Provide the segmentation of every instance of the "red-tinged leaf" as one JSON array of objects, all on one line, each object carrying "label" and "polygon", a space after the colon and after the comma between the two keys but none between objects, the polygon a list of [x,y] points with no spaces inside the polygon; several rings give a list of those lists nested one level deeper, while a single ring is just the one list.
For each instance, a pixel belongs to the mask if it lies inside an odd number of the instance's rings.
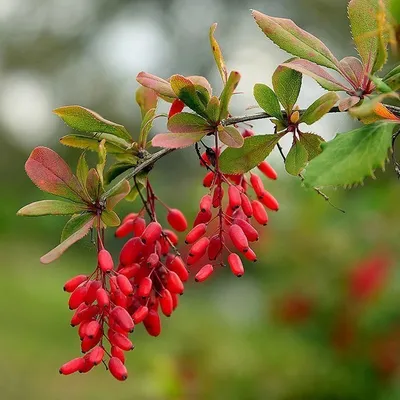
[{"label": "red-tinged leaf", "polygon": [[344,85],[338,81],[330,74],[322,68],[316,64],[312,62],[305,60],[295,59],[282,65],[297,71],[312,78],[322,87],[327,90],[332,91],[348,91],[350,88]]},{"label": "red-tinged leaf", "polygon": [[212,50],[217,67],[221,76],[221,78],[224,84],[226,84],[228,75],[227,70],[220,46],[214,36],[215,31],[217,27],[217,23],[214,23],[210,28],[209,37]]},{"label": "red-tinged leaf", "polygon": [[63,201],[55,200],[44,200],[29,204],[22,208],[17,212],[17,215],[24,216],[33,216],[56,215],[65,215],[78,213],[83,211],[87,208],[86,205]]},{"label": "red-tinged leaf", "polygon": [[218,136],[221,141],[229,147],[235,148],[239,148],[243,146],[244,140],[244,139],[240,132],[235,128],[231,126],[227,126],[220,130],[218,130]]},{"label": "red-tinged leaf", "polygon": [[350,56],[351,57],[346,57],[340,60],[340,66],[342,71],[342,75],[346,77],[349,81],[353,82],[358,88],[361,84],[362,80],[364,77],[364,71],[363,66],[361,62],[358,58]]},{"label": "red-tinged leaf", "polygon": [[124,140],[112,135],[103,133],[93,135],[92,137],[82,134],[71,134],[64,136],[60,138],[60,143],[66,146],[92,151],[98,152],[99,147],[98,146],[101,140],[105,139],[106,141],[105,145],[108,153],[113,154],[125,154],[130,145]]},{"label": "red-tinged leaf", "polygon": [[191,113],[182,112],[177,114],[176,114],[169,119],[167,126],[170,131],[174,133],[203,133],[205,134],[213,131],[214,129],[205,119],[195,114]]},{"label": "red-tinged leaf", "polygon": [[341,112],[347,111],[348,110],[359,103],[361,99],[359,97],[355,96],[350,96],[340,101],[338,107]]},{"label": "red-tinged leaf", "polygon": [[196,75],[194,76],[188,76],[187,79],[189,79],[195,86],[198,91],[200,87],[201,88],[204,88],[210,97],[212,94],[212,88],[210,84],[206,78],[202,76],[198,76]]},{"label": "red-tinged leaf", "polygon": [[78,180],[69,167],[65,162],[57,153],[50,149],[45,147],[37,147],[32,152],[25,165],[25,169],[29,177],[38,188],[46,192],[78,202],[83,202],[87,200],[85,193]]},{"label": "red-tinged leaf", "polygon": [[86,187],[86,182],[89,169],[86,159],[85,154],[85,152],[82,152],[82,153],[78,160],[76,171],[76,175],[83,189],[87,188]]},{"label": "red-tinged leaf", "polygon": [[171,148],[182,148],[187,147],[201,140],[206,134],[206,133],[199,132],[195,133],[171,133],[157,134],[152,140],[152,146],[156,147]]},{"label": "red-tinged leaf", "polygon": [[98,133],[98,132],[111,134],[121,138],[129,142],[132,142],[132,138],[124,126],[121,125],[108,120],[104,118],[100,115],[93,111],[84,107],[76,105],[69,106],[62,106],[52,111],[57,115],[69,126],[73,129],[78,131],[92,133]]},{"label": "red-tinged leaf", "polygon": [[153,90],[158,94],[164,97],[169,99],[171,102],[177,97],[171,87],[171,84],[167,81],[154,75],[144,72],[140,72],[136,77],[137,82],[146,87]]},{"label": "red-tinged leaf", "polygon": [[122,200],[129,194],[131,189],[130,186],[129,182],[127,180],[123,180],[122,182],[117,185],[110,191],[109,195],[106,200],[106,206],[107,210],[111,210]]},{"label": "red-tinged leaf", "polygon": [[43,256],[41,257],[40,261],[44,264],[48,264],[54,261],[60,257],[69,247],[84,237],[88,234],[93,225],[95,216],[94,218],[92,215],[88,222],[87,222],[78,230],[61,243],[55,248]]},{"label": "red-tinged leaf", "polygon": [[235,71],[232,71],[229,76],[224,88],[220,96],[220,113],[219,120],[225,119],[228,115],[228,109],[230,100],[240,81],[241,76],[239,72]]},{"label": "red-tinged leaf", "polygon": [[339,62],[325,45],[324,43],[314,36],[298,27],[294,22],[288,19],[270,17],[257,11],[253,10],[252,14],[256,22],[266,36],[282,49],[296,56],[313,62],[319,65],[338,70],[339,68]]},{"label": "red-tinged leaf", "polygon": [[157,106],[158,99],[157,95],[155,91],[149,88],[142,86],[141,86],[137,89],[136,94],[136,101],[139,106],[141,110],[142,119],[144,118],[147,112],[151,109],[155,109]]},{"label": "red-tinged leaf", "polygon": [[373,73],[381,69],[386,62],[387,58],[387,41],[388,37],[386,29],[382,24],[380,17],[383,17],[386,24],[386,15],[387,11],[385,6],[385,2],[381,0],[351,0],[348,5],[348,14],[353,38],[364,65],[366,74]]},{"label": "red-tinged leaf", "polygon": [[[173,90],[177,97],[187,106],[197,113],[201,115],[205,116],[205,103],[203,103],[201,99],[194,83],[189,79],[181,75],[173,75],[170,79],[170,83]],[[205,99],[207,102],[209,100]]]},{"label": "red-tinged leaf", "polygon": [[334,92],[328,92],[322,96],[313,103],[307,109],[301,116],[299,122],[305,123],[311,125],[316,122],[320,119],[327,113],[328,113],[337,102],[339,100],[339,96]]}]

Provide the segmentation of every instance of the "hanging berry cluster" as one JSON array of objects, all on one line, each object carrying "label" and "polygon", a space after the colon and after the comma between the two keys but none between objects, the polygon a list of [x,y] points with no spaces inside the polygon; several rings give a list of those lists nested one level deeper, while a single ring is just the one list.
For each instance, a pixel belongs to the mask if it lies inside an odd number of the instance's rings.
[{"label": "hanging berry cluster", "polygon": [[[199,205],[200,209],[195,219],[193,229],[187,234],[185,242],[191,245],[186,265],[191,266],[197,263],[205,257],[207,261],[196,274],[195,281],[201,282],[207,279],[213,273],[215,266],[221,266],[225,264],[224,254],[228,252],[227,261],[232,273],[241,278],[244,273],[244,268],[240,255],[252,262],[257,261],[256,255],[249,245],[260,238],[257,229],[253,226],[254,220],[260,225],[267,225],[268,219],[266,208],[278,212],[279,205],[276,199],[266,190],[260,177],[254,173],[250,173],[248,178],[245,174],[237,175],[229,175],[222,173],[219,167],[219,157],[221,153],[221,147],[216,135],[214,148],[207,147],[200,157],[200,164],[208,170],[203,180],[203,186],[209,189],[208,193],[201,198]],[[258,165],[259,170],[272,180],[277,179],[277,174],[265,160]],[[251,130],[247,129],[242,133],[244,138],[255,135]],[[226,189],[228,198],[225,207],[223,202]],[[249,187],[253,190],[256,198],[252,199]],[[237,252],[231,251],[232,247]]]}]

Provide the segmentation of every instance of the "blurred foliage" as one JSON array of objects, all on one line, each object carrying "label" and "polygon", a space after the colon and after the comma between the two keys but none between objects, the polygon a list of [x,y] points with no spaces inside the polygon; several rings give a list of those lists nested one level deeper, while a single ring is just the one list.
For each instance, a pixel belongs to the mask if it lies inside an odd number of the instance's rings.
[{"label": "blurred foliage", "polygon": [[[132,337],[137,347],[127,359],[131,377],[122,385],[98,367],[88,375],[64,377],[58,375],[59,365],[77,354],[76,333],[69,326],[70,313],[62,286],[69,277],[92,270],[96,255],[88,240],[78,244],[51,267],[41,265],[38,258],[57,243],[65,218],[21,219],[14,215],[20,207],[39,198],[45,198],[24,174],[23,166],[33,145],[48,144],[75,163],[79,153],[55,145],[58,138],[69,132],[51,116],[51,109],[64,104],[78,103],[97,110],[107,118],[122,122],[132,132],[138,132],[139,113],[132,115],[136,73],[143,68],[167,76],[173,73],[210,75],[214,67],[208,48],[207,28],[217,20],[225,55],[232,54],[241,47],[273,52],[273,46],[268,48],[246,11],[251,7],[292,18],[315,34],[322,31],[322,39],[336,45],[344,56],[351,47],[346,28],[345,1],[216,1],[201,3],[179,0],[169,2],[153,1],[78,2],[72,8],[67,0],[37,0],[26,2],[9,0],[0,3],[1,32],[0,77],[5,89],[0,96],[0,164],[1,170],[0,251],[4,272],[0,281],[0,338],[2,345],[0,364],[0,397],[8,400],[31,399],[190,399],[353,400],[370,399],[389,400],[400,397],[399,371],[400,361],[400,245],[400,185],[390,165],[373,180],[369,178],[361,188],[328,192],[333,203],[346,211],[344,215],[330,206],[313,191],[302,188],[297,178],[285,176],[280,160],[272,157],[271,162],[282,173],[278,181],[265,184],[282,204],[279,213],[273,214],[256,249],[260,261],[247,266],[245,275],[239,280],[226,270],[220,270],[210,282],[189,285],[172,320],[163,318],[163,333],[157,339],[148,336],[140,326]],[[203,193],[201,170],[193,153],[189,149],[164,158],[151,174],[157,192],[167,203],[183,209],[191,220],[196,214],[198,200]],[[355,270],[377,256],[387,260],[381,283],[370,297],[361,301],[348,293]],[[141,20],[151,24],[157,35],[147,37],[151,45],[147,57],[139,47],[126,47],[138,61],[116,57],[111,46],[132,39],[129,30],[120,29],[118,22],[125,28],[135,18],[138,25],[136,32],[142,42],[150,30]],[[24,105],[25,96],[31,93],[32,81],[45,90],[46,102]],[[39,104],[46,104],[45,115],[49,115],[39,132],[30,111],[37,113]],[[133,210],[136,204],[125,204],[116,207],[121,216]],[[108,234],[111,249],[117,251],[122,244],[113,239],[111,230]],[[15,96],[17,77],[26,85]],[[270,62],[274,69],[279,61],[272,54]],[[164,45],[171,51],[154,55]],[[331,118],[330,133],[337,130]],[[103,46],[111,54],[97,52]],[[242,89],[251,92],[252,84]],[[5,97],[13,101],[11,108]],[[21,109],[27,113],[24,120]]]}]

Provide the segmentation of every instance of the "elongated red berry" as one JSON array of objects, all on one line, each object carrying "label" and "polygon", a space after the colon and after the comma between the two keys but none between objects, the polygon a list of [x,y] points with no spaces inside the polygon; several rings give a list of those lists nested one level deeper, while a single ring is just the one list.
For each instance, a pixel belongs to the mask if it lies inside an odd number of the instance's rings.
[{"label": "elongated red berry", "polygon": [[222,187],[223,186],[216,186],[213,193],[212,204],[213,207],[216,208],[220,207],[221,204],[224,196],[224,191]]},{"label": "elongated red berry", "polygon": [[102,336],[102,331],[100,330],[97,335],[92,338],[88,337],[90,336],[85,336],[82,341],[81,344],[81,351],[84,353],[86,353],[96,346],[100,341]]},{"label": "elongated red berry", "polygon": [[189,251],[189,256],[195,256],[200,257],[204,255],[210,242],[210,239],[207,237],[202,237],[202,238],[197,241],[197,242],[193,244]]},{"label": "elongated red berry", "polygon": [[199,211],[195,219],[193,226],[196,226],[203,223],[207,224],[211,219],[212,218],[212,214],[211,210],[206,210],[208,211]]},{"label": "elongated red berry", "polygon": [[138,217],[133,222],[133,231],[136,237],[140,237],[144,231],[146,227],[146,222],[144,218]]},{"label": "elongated red berry", "polygon": [[74,327],[78,325],[82,322],[82,318],[79,315],[80,311],[87,309],[89,307],[84,303],[82,303],[75,311],[71,319],[71,321],[70,323],[72,327]]},{"label": "elongated red berry", "polygon": [[253,214],[253,211],[251,202],[247,195],[243,193],[241,193],[241,206],[243,211],[247,218],[251,218]]},{"label": "elongated red berry", "polygon": [[162,232],[162,228],[160,224],[157,222],[151,222],[146,228],[142,234],[141,239],[144,244],[151,244],[153,243],[160,238]]},{"label": "elongated red berry", "polygon": [[148,297],[149,296],[152,289],[152,284],[153,286],[152,280],[148,277],[144,277],[140,282],[139,287],[137,291],[137,296],[144,298]]},{"label": "elongated red berry", "polygon": [[268,208],[274,211],[278,211],[279,209],[279,204],[275,197],[271,195],[268,191],[264,190],[262,194],[262,196],[259,196],[259,200]]},{"label": "elongated red berry", "polygon": [[111,374],[118,380],[123,381],[127,379],[128,375],[127,369],[120,359],[117,357],[111,357],[108,364],[109,369]]},{"label": "elongated red berry", "polygon": [[164,315],[168,317],[172,314],[173,308],[173,301],[172,296],[168,289],[162,289],[160,292],[160,306],[162,311]]},{"label": "elongated red berry", "polygon": [[88,356],[89,362],[93,364],[93,365],[97,365],[100,364],[103,359],[104,355],[105,352],[103,348],[99,346],[94,347]]},{"label": "elongated red berry", "polygon": [[177,231],[182,232],[186,230],[188,225],[186,219],[184,215],[180,210],[176,209],[169,209],[167,216],[167,220],[171,227]]},{"label": "elongated red berry", "polygon": [[84,367],[80,368],[79,373],[86,373],[90,371],[95,365],[90,361],[89,356],[91,354],[87,354],[83,357],[85,362]]},{"label": "elongated red berry", "polygon": [[187,235],[185,239],[185,243],[188,244],[192,244],[195,242],[205,234],[207,229],[207,225],[205,223],[201,223],[201,224],[196,225]]},{"label": "elongated red berry", "polygon": [[87,336],[91,339],[92,339],[97,336],[101,328],[101,326],[99,322],[95,320],[94,320],[90,322],[89,323],[86,327],[86,332],[85,330],[86,336]]},{"label": "elongated red berry", "polygon": [[[168,229],[164,229],[163,233],[165,234],[171,243],[175,246],[178,244],[178,237],[176,233]],[[185,231],[187,228],[187,223],[186,226]]]},{"label": "elongated red berry", "polygon": [[161,333],[161,322],[160,317],[156,309],[150,309],[147,316],[144,320],[143,323],[149,335],[156,337],[157,336]]},{"label": "elongated red berry", "polygon": [[229,203],[230,207],[234,210],[240,207],[241,203],[241,198],[239,189],[235,186],[234,185],[230,185],[228,191]]},{"label": "elongated red berry", "polygon": [[68,280],[64,285],[63,290],[69,293],[71,293],[80,285],[88,279],[89,278],[85,275],[78,275]]},{"label": "elongated red berry", "polygon": [[125,361],[125,356],[124,351],[117,346],[111,346],[111,355],[120,359],[123,364]]},{"label": "elongated red berry", "polygon": [[111,255],[107,250],[103,249],[98,253],[98,262],[100,269],[104,272],[110,272],[114,267],[114,263]]},{"label": "elongated red berry", "polygon": [[210,188],[214,180],[214,172],[210,171],[205,175],[205,176],[203,180],[203,186]]},{"label": "elongated red berry", "polygon": [[208,248],[208,256],[209,260],[216,260],[218,256],[219,256],[222,250],[223,246],[221,239],[219,235],[214,235],[211,239]]},{"label": "elongated red berry", "polygon": [[179,99],[175,99],[171,105],[168,116],[168,119],[172,117],[174,115],[181,112],[185,106],[185,104]]},{"label": "elongated red berry", "polygon": [[229,231],[229,235],[231,239],[233,244],[240,252],[244,252],[248,251],[249,247],[248,240],[242,229],[239,225],[235,224],[234,224],[230,226]]},{"label": "elongated red berry", "polygon": [[98,289],[102,287],[102,285],[101,281],[95,280],[93,280],[88,283],[87,288],[88,288],[87,293],[85,297],[85,303],[89,305],[93,303],[96,299],[96,294]]},{"label": "elongated red berry", "polygon": [[181,257],[171,254],[169,254],[166,260],[166,267],[176,273],[182,281],[182,282],[186,282],[188,280],[189,274],[184,262],[183,261]]},{"label": "elongated red berry", "polygon": [[146,265],[150,268],[155,268],[159,263],[160,259],[157,253],[152,253],[147,259]]},{"label": "elongated red berry", "polygon": [[258,175],[252,174],[250,176],[250,182],[252,186],[255,193],[256,193],[257,197],[260,197],[265,190],[264,187],[263,183],[261,179]]},{"label": "elongated red berry", "polygon": [[134,329],[134,323],[132,318],[129,314],[127,310],[119,306],[117,306],[111,311],[110,315],[123,330],[128,332],[132,332]]},{"label": "elongated red berry", "polygon": [[87,292],[87,285],[83,286],[81,286],[76,288],[72,293],[69,299],[69,308],[72,310],[77,309],[85,300],[85,299]]},{"label": "elongated red berry", "polygon": [[267,161],[263,161],[257,166],[260,171],[267,177],[270,179],[275,180],[277,179],[277,174],[275,170],[273,168]]},{"label": "elongated red berry", "polygon": [[120,289],[125,296],[129,296],[133,294],[133,289],[132,285],[129,280],[125,275],[119,274],[117,276],[117,283]]},{"label": "elongated red berry", "polygon": [[137,213],[130,213],[128,214],[123,218],[122,223],[123,224],[128,221],[131,220],[137,219],[138,215]]},{"label": "elongated red berry", "polygon": [[135,324],[137,324],[141,322],[147,317],[148,311],[149,311],[147,306],[141,306],[133,313],[132,318]]},{"label": "elongated red berry", "polygon": [[213,272],[213,267],[211,264],[207,264],[201,268],[198,272],[195,277],[195,281],[198,282],[202,282],[206,280]]},{"label": "elongated red berry", "polygon": [[132,343],[129,338],[128,338],[124,335],[117,332],[114,332],[110,338],[109,338],[112,344],[119,347],[120,348],[125,351],[129,351],[133,349],[134,347]]},{"label": "elongated red berry", "polygon": [[254,217],[259,224],[263,225],[267,225],[268,221],[268,215],[262,203],[257,200],[253,200],[251,204],[252,204],[253,212]]},{"label": "elongated red berry", "polygon": [[249,223],[243,219],[239,218],[238,218],[234,220],[235,224],[239,225],[242,229],[248,240],[248,241],[253,242],[258,240],[259,236],[257,230]]},{"label": "elongated red berry", "polygon": [[200,207],[200,211],[203,212],[203,213],[211,210],[212,200],[212,199],[211,195],[207,194],[208,195],[205,195],[201,198],[199,206]]},{"label": "elongated red berry", "polygon": [[84,307],[82,310],[79,306],[77,310],[81,310],[78,313],[78,318],[82,321],[89,321],[95,318],[99,314],[100,310],[99,306],[97,305],[93,305],[89,306]]},{"label": "elongated red berry", "polygon": [[132,263],[134,264],[129,265],[118,270],[118,273],[125,276],[129,279],[130,279],[136,276],[139,271],[141,267],[140,264],[136,263]]},{"label": "elongated red berry", "polygon": [[141,239],[137,237],[128,240],[122,248],[120,254],[119,259],[121,264],[125,266],[128,265],[133,264],[143,249],[143,245]]},{"label": "elongated red berry", "polygon": [[228,263],[233,274],[237,276],[237,277],[241,277],[244,273],[244,268],[242,262],[240,258],[237,254],[233,253],[231,253],[228,257]]},{"label": "elongated red berry", "polygon": [[249,249],[247,252],[243,253],[244,257],[248,260],[254,262],[258,261],[257,260],[257,257],[255,252],[250,248]]},{"label": "elongated red berry", "polygon": [[107,292],[104,288],[101,288],[97,290],[96,294],[96,298],[98,306],[100,309],[104,309],[109,307],[110,301],[109,296]]},{"label": "elongated red berry", "polygon": [[69,361],[63,365],[61,367],[59,370],[60,374],[67,375],[77,372],[82,368],[84,367],[85,363],[85,361],[83,357],[78,357],[80,358],[76,358]]},{"label": "elongated red berry", "polygon": [[166,286],[169,291],[173,293],[182,294],[184,291],[184,286],[181,280],[178,275],[174,272],[173,271],[169,271],[166,278]]},{"label": "elongated red berry", "polygon": [[134,224],[133,225],[134,220],[133,219],[129,219],[124,222],[116,229],[115,233],[115,237],[120,238],[121,238],[125,237],[133,232],[133,228]]},{"label": "elongated red berry", "polygon": [[242,134],[243,138],[245,138],[249,137],[254,136],[254,131],[250,129],[245,129],[243,133]]}]

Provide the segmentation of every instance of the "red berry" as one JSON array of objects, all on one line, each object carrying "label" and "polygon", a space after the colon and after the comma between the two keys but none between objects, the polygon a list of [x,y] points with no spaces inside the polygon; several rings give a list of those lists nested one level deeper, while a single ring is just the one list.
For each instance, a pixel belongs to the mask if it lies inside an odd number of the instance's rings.
[{"label": "red berry", "polygon": [[212,204],[213,207],[216,208],[220,207],[221,204],[224,196],[224,191],[222,187],[223,186],[216,186],[213,193]]},{"label": "red berry", "polygon": [[87,292],[87,285],[83,286],[81,286],[75,289],[71,295],[69,299],[69,308],[72,310],[77,309],[85,300],[85,299]]},{"label": "red berry", "polygon": [[145,218],[136,218],[133,222],[133,231],[135,235],[135,236],[140,237],[144,231],[146,227],[146,221],[143,219]]},{"label": "red berry", "polygon": [[98,253],[98,262],[100,269],[104,272],[109,272],[114,269],[114,265],[113,260],[111,255],[107,250],[103,249]]},{"label": "red berry", "polygon": [[149,277],[145,276],[140,282],[139,287],[137,291],[137,296],[144,298],[148,297],[149,296],[152,289],[152,285],[153,285],[152,281]]},{"label": "red berry", "polygon": [[111,357],[108,364],[109,369],[111,374],[118,380],[123,381],[127,379],[128,375],[127,369],[120,359],[121,358],[115,357]]},{"label": "red berry", "polygon": [[124,331],[128,332],[132,332],[134,329],[134,323],[132,318],[127,311],[127,310],[119,306],[117,306],[111,311],[110,315],[115,321]]},{"label": "red berry", "polygon": [[63,365],[61,367],[59,370],[60,374],[67,375],[77,372],[82,368],[84,367],[85,363],[85,361],[83,357],[79,357],[71,360]]},{"label": "red berry", "polygon": [[268,221],[268,215],[265,209],[262,204],[257,200],[253,200],[251,204],[253,209],[253,213],[254,217],[259,224],[263,225],[267,225]]},{"label": "red berry", "polygon": [[181,211],[177,209],[169,209],[167,216],[168,223],[170,224],[172,228],[179,232],[182,232],[186,230],[188,225],[185,217]]},{"label": "red berry", "polygon": [[195,277],[195,281],[198,282],[202,282],[206,280],[213,272],[213,266],[210,264],[206,264],[208,265],[203,266],[198,272]]},{"label": "red berry", "polygon": [[200,211],[203,212],[203,213],[211,210],[212,200],[212,199],[211,195],[207,194],[202,197],[200,201]]},{"label": "red berry", "polygon": [[251,242],[258,241],[259,237],[257,230],[249,223],[243,219],[238,218],[234,220],[234,223],[240,226],[242,229],[248,240]]},{"label": "red berry", "polygon": [[270,179],[275,180],[277,179],[277,174],[276,172],[268,162],[264,161],[257,166],[260,171],[267,177]]},{"label": "red berry", "polygon": [[209,238],[205,237],[200,238],[197,242],[193,244],[189,251],[189,256],[194,257],[194,256],[198,257],[202,257],[205,253],[210,242]]},{"label": "red berry", "polygon": [[259,200],[268,208],[274,211],[278,211],[279,209],[279,204],[275,197],[271,195],[268,191],[264,190],[262,194],[262,196],[259,196]]},{"label": "red berry", "polygon": [[158,254],[154,253],[152,253],[147,259],[146,265],[150,268],[154,268],[159,264],[160,260]]},{"label": "red berry", "polygon": [[181,112],[185,106],[185,104],[179,99],[175,99],[171,105],[168,116],[168,119],[172,117],[174,115]]},{"label": "red berry", "polygon": [[85,303],[88,305],[92,304],[96,299],[96,294],[98,289],[102,287],[102,283],[101,282],[97,280],[90,281],[87,286],[88,288],[87,293],[85,297]]},{"label": "red berry", "polygon": [[95,320],[94,320],[90,322],[89,323],[86,327],[85,333],[88,338],[92,339],[97,336],[101,328],[101,326],[99,322]]},{"label": "red berry", "polygon": [[173,308],[173,301],[172,296],[168,289],[162,289],[160,293],[160,303],[161,309],[164,315],[168,317],[172,314]]},{"label": "red berry", "polygon": [[257,257],[254,251],[250,248],[249,249],[247,252],[243,253],[245,258],[250,261],[255,262],[257,261]]},{"label": "red berry", "polygon": [[199,211],[195,219],[193,226],[196,226],[203,223],[207,223],[211,220],[212,216],[212,214],[211,210],[206,210],[208,211]]},{"label": "red berry", "polygon": [[162,232],[162,228],[160,224],[157,222],[151,222],[146,228],[142,234],[141,237],[142,244],[143,243],[148,245],[153,243],[160,238]]},{"label": "red berry", "polygon": [[161,324],[160,317],[158,313],[155,309],[150,309],[147,316],[143,321],[145,328],[150,335],[155,337],[158,336],[161,332]]},{"label": "red berry", "polygon": [[242,134],[243,138],[245,138],[249,137],[254,136],[254,132],[250,129],[245,129],[243,133]]},{"label": "red berry", "polygon": [[125,362],[125,358],[124,351],[117,346],[111,346],[111,355],[120,359],[123,364]]},{"label": "red berry", "polygon": [[133,291],[133,289],[132,285],[129,280],[125,275],[119,274],[117,276],[117,283],[120,289],[125,296],[129,296],[132,295]]},{"label": "red berry", "polygon": [[119,271],[118,269],[118,273],[125,276],[129,279],[131,279],[136,276],[140,269],[140,264],[136,263],[135,263],[123,268],[122,267]]},{"label": "red berry", "polygon": [[184,287],[182,282],[178,275],[174,272],[173,271],[169,271],[166,278],[166,283],[167,289],[173,293],[182,294],[184,291]]},{"label": "red berry", "polygon": [[[178,244],[178,237],[176,233],[168,229],[164,229],[164,233],[172,244],[175,246]],[[186,226],[185,231],[187,228],[187,223]]]},{"label": "red berry", "polygon": [[71,293],[80,285],[88,279],[89,278],[85,275],[77,275],[66,282],[63,288],[63,290],[69,293]]},{"label": "red berry", "polygon": [[235,210],[236,209],[240,207],[241,203],[241,199],[240,192],[235,185],[230,185],[228,190],[229,204],[231,208]]},{"label": "red berry", "polygon": [[171,254],[167,256],[166,263],[166,267],[171,270],[175,272],[183,282],[187,282],[189,275],[185,265],[181,257]]},{"label": "red berry", "polygon": [[235,224],[234,224],[230,226],[229,231],[229,235],[231,239],[233,244],[240,252],[244,252],[248,251],[249,247],[248,240],[242,229],[239,225]]},{"label": "red berry", "polygon": [[208,247],[208,256],[209,260],[216,260],[220,253],[221,253],[223,246],[221,239],[219,235],[216,235],[211,238],[210,243]]},{"label": "red berry", "polygon": [[228,261],[230,268],[234,275],[238,276],[236,277],[241,277],[244,273],[244,268],[242,262],[240,258],[237,254],[233,253],[231,253],[228,257]]},{"label": "red berry", "polygon": [[[78,318],[82,321],[89,321],[96,317],[99,313],[100,311],[99,306],[95,305],[91,305],[93,306],[87,306],[79,311],[78,314]],[[78,310],[81,308],[79,307],[77,310]]]},{"label": "red berry", "polygon": [[123,224],[128,221],[131,220],[135,220],[138,216],[138,214],[136,213],[130,213],[128,214],[123,218],[122,223]]},{"label": "red berry", "polygon": [[148,311],[149,311],[147,306],[140,306],[134,313],[132,316],[132,318],[135,324],[137,324],[141,322],[147,317]]},{"label": "red berry", "polygon": [[93,349],[89,354],[89,356],[88,358],[90,363],[96,365],[100,364],[104,356],[104,352],[105,353],[103,348],[99,346],[98,346],[94,348]]},{"label": "red berry", "polygon": [[265,190],[264,187],[263,183],[261,179],[258,175],[252,174],[250,176],[250,182],[258,198],[259,197],[260,197]]},{"label": "red berry", "polygon": [[137,238],[132,238],[127,241],[121,250],[119,258],[120,262],[122,265],[126,265],[133,264],[143,249],[143,245],[141,239],[136,237]]},{"label": "red berry", "polygon": [[100,308],[101,309],[108,308],[110,303],[110,301],[109,296],[107,292],[104,288],[101,288],[97,290],[96,295],[97,303]]},{"label": "red berry", "polygon": [[243,211],[247,218],[251,218],[253,214],[253,210],[252,207],[251,202],[247,195],[243,193],[241,193],[241,206]]},{"label": "red berry", "polygon": [[205,175],[205,176],[203,180],[203,186],[206,187],[211,187],[212,184],[214,180],[214,172],[210,171]]},{"label": "red berry", "polygon": [[115,233],[115,237],[120,238],[122,238],[128,235],[133,232],[133,225],[134,221],[133,219],[129,219],[124,222],[116,229]]},{"label": "red berry", "polygon": [[185,239],[185,243],[188,244],[192,244],[195,242],[204,235],[207,229],[207,225],[203,223],[196,225],[187,235]]},{"label": "red berry", "polygon": [[117,332],[114,332],[110,338],[109,336],[110,342],[111,340],[112,345],[118,346],[120,348],[125,351],[129,351],[133,349],[134,347],[132,343],[129,338],[122,334]]}]

